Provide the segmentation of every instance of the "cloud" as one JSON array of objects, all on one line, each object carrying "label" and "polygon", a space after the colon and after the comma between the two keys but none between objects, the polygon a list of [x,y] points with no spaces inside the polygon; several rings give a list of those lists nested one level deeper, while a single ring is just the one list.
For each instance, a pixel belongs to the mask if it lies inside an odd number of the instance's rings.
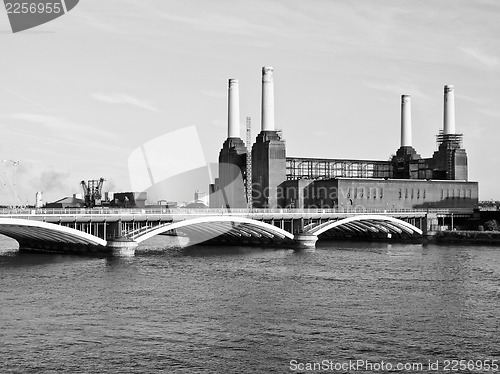
[{"label": "cloud", "polygon": [[201,89],[199,92],[203,95],[213,98],[217,98],[218,99],[222,98],[226,98],[227,94],[225,91],[221,91],[211,90]]},{"label": "cloud", "polygon": [[[40,125],[47,131],[52,132],[51,139],[57,139],[66,143],[75,145],[82,146],[82,139],[88,139],[90,136],[92,140],[92,146],[96,146],[98,143],[98,138],[102,140],[103,144],[107,144],[109,139],[114,138],[115,134],[106,130],[101,127],[98,130],[94,127],[81,124],[65,118],[41,114],[23,113],[15,113],[13,114],[0,116],[1,119],[25,121]],[[16,126],[16,130],[22,133],[21,126]],[[38,137],[41,132],[36,131],[34,136]],[[27,134],[28,135],[32,133],[31,129]],[[99,137],[95,137],[96,133],[98,133]]]},{"label": "cloud", "polygon": [[70,191],[74,184],[69,181],[71,176],[69,171],[60,171],[46,170],[42,172],[37,177],[33,179],[33,185],[34,185],[42,189],[42,191],[50,191],[54,190],[65,191]]},{"label": "cloud", "polygon": [[371,81],[364,81],[363,83],[366,87],[377,90],[393,93],[397,95],[406,94],[413,96],[411,97],[416,97],[427,98],[427,95],[422,92],[414,83],[406,82],[383,83]]},{"label": "cloud", "polygon": [[499,62],[498,58],[495,57],[487,54],[477,49],[469,47],[460,47],[459,50],[472,57],[476,59],[484,65],[488,67],[489,68],[494,68],[498,66]]},{"label": "cloud", "polygon": [[68,170],[57,170],[39,161],[23,160],[14,166],[12,163],[0,163],[0,204],[7,205],[16,204],[20,205],[34,203],[34,200],[36,191],[42,191],[47,194],[48,200],[44,198],[45,201],[51,201],[68,195],[73,191],[78,188],[78,184],[74,182],[74,178]]},{"label": "cloud", "polygon": [[6,117],[13,119],[26,121],[40,124],[52,130],[56,131],[72,129],[77,129],[81,130],[85,129],[85,127],[62,118],[47,115],[26,113],[15,113]]},{"label": "cloud", "polygon": [[18,97],[26,102],[27,102],[42,109],[47,111],[51,109],[48,108],[44,105],[36,101],[31,99],[24,95],[14,91],[6,87],[2,87],[3,89],[4,90],[13,95]]},{"label": "cloud", "polygon": [[157,112],[161,111],[146,101],[126,94],[114,93],[106,94],[99,92],[91,95],[94,99],[105,103],[116,104],[126,104],[131,105],[150,111]]},{"label": "cloud", "polygon": [[223,10],[224,14],[214,13],[202,13],[198,12],[187,15],[174,14],[171,12],[157,11],[156,16],[168,22],[173,22],[186,25],[187,27],[204,31],[249,37],[253,37],[267,33],[284,33],[279,27],[268,23],[253,21],[243,16],[244,10],[235,15],[231,11]]},{"label": "cloud", "polygon": [[478,108],[477,111],[482,114],[487,116],[496,117],[500,117],[500,111],[497,111],[490,108]]}]

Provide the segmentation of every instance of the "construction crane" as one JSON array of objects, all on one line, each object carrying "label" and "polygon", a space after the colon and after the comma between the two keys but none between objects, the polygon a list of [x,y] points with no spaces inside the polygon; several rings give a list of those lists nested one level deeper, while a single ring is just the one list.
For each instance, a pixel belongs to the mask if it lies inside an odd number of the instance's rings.
[{"label": "construction crane", "polygon": [[247,148],[246,159],[246,183],[247,205],[247,209],[252,209],[253,205],[252,194],[252,153],[251,122],[251,117],[246,117],[246,144]]},{"label": "construction crane", "polygon": [[83,181],[80,183],[82,187],[84,195],[85,206],[90,208],[101,205],[102,195],[102,190],[103,184],[105,180],[103,177],[98,180],[89,180],[87,184]]}]

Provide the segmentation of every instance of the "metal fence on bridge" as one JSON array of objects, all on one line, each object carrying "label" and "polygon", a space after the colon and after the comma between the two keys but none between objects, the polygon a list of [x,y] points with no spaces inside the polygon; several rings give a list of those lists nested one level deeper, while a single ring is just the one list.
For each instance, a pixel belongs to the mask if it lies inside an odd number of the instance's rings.
[{"label": "metal fence on bridge", "polygon": [[281,214],[285,213],[292,214],[402,214],[407,213],[422,214],[431,213],[443,215],[458,214],[473,214],[471,210],[466,208],[444,209],[365,209],[361,207],[348,208],[310,209],[296,209],[292,208],[272,209],[238,209],[208,208],[204,209],[170,208],[165,208],[156,207],[152,208],[118,208],[64,208],[44,209],[46,208],[32,209],[6,208],[0,209],[0,215],[5,216],[49,215],[111,215],[136,214],[140,215],[155,214],[190,215],[224,215],[229,214],[242,215]]}]

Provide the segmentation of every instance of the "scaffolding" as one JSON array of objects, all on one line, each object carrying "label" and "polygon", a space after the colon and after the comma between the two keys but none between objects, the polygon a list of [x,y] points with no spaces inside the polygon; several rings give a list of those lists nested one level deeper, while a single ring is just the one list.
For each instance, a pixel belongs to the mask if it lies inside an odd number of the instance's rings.
[{"label": "scaffolding", "polygon": [[248,209],[252,209],[253,205],[252,194],[252,149],[251,126],[251,117],[246,117],[246,146],[247,150],[246,157],[246,184],[247,206]]},{"label": "scaffolding", "polygon": [[453,148],[451,149],[459,148],[463,148],[463,134],[444,134],[443,130],[440,130],[438,135],[436,135],[436,139],[437,147],[438,149],[441,144],[446,144],[447,148]]},{"label": "scaffolding", "polygon": [[310,179],[323,179],[338,178],[342,177],[347,178],[390,178],[392,174],[390,162],[384,161],[354,160],[328,159],[320,159],[304,158],[286,157],[286,172],[287,180]]}]

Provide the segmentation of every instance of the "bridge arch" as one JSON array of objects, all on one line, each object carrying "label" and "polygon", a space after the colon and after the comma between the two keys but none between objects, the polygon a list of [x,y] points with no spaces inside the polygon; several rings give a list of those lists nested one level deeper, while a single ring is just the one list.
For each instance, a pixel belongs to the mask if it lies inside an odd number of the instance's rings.
[{"label": "bridge arch", "polygon": [[220,235],[226,234],[235,237],[239,236],[250,237],[264,237],[272,240],[274,239],[285,240],[289,239],[293,241],[294,235],[280,228],[264,222],[237,216],[228,216],[212,216],[200,217],[171,223],[167,223],[159,227],[158,226],[146,232],[142,232],[132,238],[138,243],[140,243],[154,236],[173,230],[181,228],[192,228],[208,239],[214,238]]},{"label": "bridge arch", "polygon": [[400,219],[384,215],[360,215],[333,221],[329,221],[313,227],[306,232],[318,236],[326,232],[335,228],[342,229],[346,228],[353,231],[369,233],[367,232],[389,234],[396,234],[400,235],[404,233],[410,236],[423,236],[423,231],[417,227]]},{"label": "bridge arch", "polygon": [[41,221],[15,218],[0,218],[0,233],[17,241],[21,244],[34,241],[41,242],[68,244],[88,245],[99,246],[106,246],[107,241],[90,234],[71,228],[51,223]]}]

